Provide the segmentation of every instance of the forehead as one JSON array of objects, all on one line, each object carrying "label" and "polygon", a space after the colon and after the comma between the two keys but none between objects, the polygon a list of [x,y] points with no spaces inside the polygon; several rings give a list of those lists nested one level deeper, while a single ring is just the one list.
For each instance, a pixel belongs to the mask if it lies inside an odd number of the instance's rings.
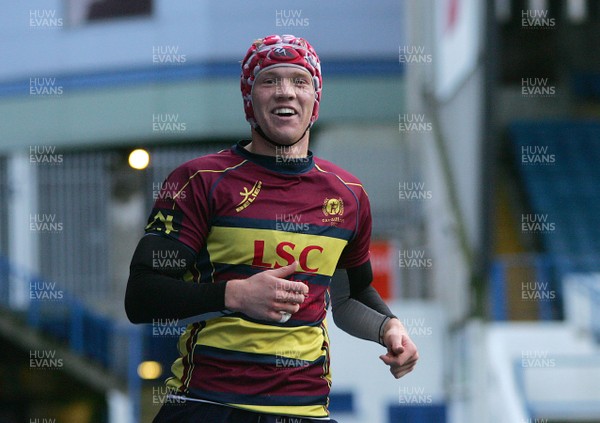
[{"label": "forehead", "polygon": [[298,78],[305,77],[311,79],[312,77],[308,70],[300,67],[293,66],[274,66],[266,69],[259,73],[258,78],[272,77],[277,78]]}]

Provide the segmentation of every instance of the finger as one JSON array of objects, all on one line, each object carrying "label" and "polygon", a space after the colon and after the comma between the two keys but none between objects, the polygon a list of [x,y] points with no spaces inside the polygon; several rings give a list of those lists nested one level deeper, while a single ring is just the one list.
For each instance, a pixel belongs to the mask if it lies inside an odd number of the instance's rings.
[{"label": "finger", "polygon": [[415,344],[411,342],[407,342],[403,347],[405,350],[406,351],[411,353],[411,355],[416,355],[419,353]]},{"label": "finger", "polygon": [[397,356],[391,356],[387,354],[379,356],[380,358],[385,364],[395,368],[400,368],[415,365],[418,358],[412,357],[401,358]]},{"label": "finger", "polygon": [[400,366],[396,365],[390,365],[390,371],[394,373],[395,372],[400,372],[409,371],[415,367],[415,365],[414,363],[410,365],[404,365]]},{"label": "finger", "polygon": [[416,362],[412,362],[410,363],[405,363],[401,365],[397,364],[397,363],[390,365],[390,371],[394,372],[398,373],[396,372],[412,371],[416,365]]},{"label": "finger", "polygon": [[[267,319],[283,323],[287,322],[291,316],[299,310],[299,306],[295,305],[286,304],[282,304],[274,308],[274,309],[267,312]],[[283,321],[282,318],[285,314],[287,316]]]},{"label": "finger", "polygon": [[378,357],[385,363],[385,364],[390,366],[394,363],[394,359],[393,358],[388,356],[389,355],[382,355]]},{"label": "finger", "polygon": [[412,366],[416,365],[417,361],[417,359],[410,359],[401,364],[402,367]]},{"label": "finger", "polygon": [[272,320],[273,321],[278,322],[280,321],[282,317],[282,313],[279,311],[269,311],[267,315],[268,320]]},{"label": "finger", "polygon": [[297,293],[300,295],[307,295],[309,291],[308,286],[302,282],[298,282],[286,280],[282,280],[281,283],[281,288],[286,291],[289,292]]},{"label": "finger", "polygon": [[412,357],[390,357],[392,362],[396,364],[396,365],[403,366],[412,365],[416,363],[417,359],[411,356]]},{"label": "finger", "polygon": [[392,373],[396,379],[398,379],[402,377],[411,372],[415,368],[413,367],[410,368],[402,371],[392,371]]},{"label": "finger", "polygon": [[283,311],[292,314],[294,314],[299,311],[300,306],[296,304],[283,302],[281,303],[277,303],[273,306],[273,310],[279,312]]},{"label": "finger", "polygon": [[295,261],[294,262],[286,266],[284,266],[280,268],[268,270],[264,271],[266,272],[273,276],[280,278],[284,278],[294,273],[297,267],[298,263],[299,262]]},{"label": "finger", "polygon": [[402,366],[402,364],[398,362],[397,357],[391,357],[387,355],[384,355],[380,356],[380,358],[385,364],[391,367],[398,367]]},{"label": "finger", "polygon": [[391,345],[388,349],[391,352],[395,354],[402,354],[405,350],[405,346],[404,348],[403,343],[404,337],[402,336],[398,338],[394,338],[394,339]]},{"label": "finger", "polygon": [[401,374],[406,374],[413,371],[412,370],[416,367],[414,365],[412,366],[407,366],[409,367],[403,366],[399,368],[391,367],[390,368],[391,373],[396,375]]},{"label": "finger", "polygon": [[275,297],[275,301],[279,303],[301,304],[305,301],[306,297],[302,294],[296,293],[291,291],[287,291],[281,288],[276,287]]},{"label": "finger", "polygon": [[401,355],[405,353],[406,351],[404,347],[395,345],[397,346],[391,345],[393,346],[389,347],[388,348],[386,355],[393,357],[396,357]]},{"label": "finger", "polygon": [[388,348],[388,353],[390,353],[394,355],[400,355],[404,353],[405,352],[405,348],[399,343],[395,343],[397,342],[393,343],[391,347]]}]

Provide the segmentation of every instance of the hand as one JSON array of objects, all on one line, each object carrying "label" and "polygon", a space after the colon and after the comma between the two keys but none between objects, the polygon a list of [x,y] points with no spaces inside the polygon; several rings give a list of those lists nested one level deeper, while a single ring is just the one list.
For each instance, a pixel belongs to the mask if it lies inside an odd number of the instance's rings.
[{"label": "hand", "polygon": [[383,341],[388,350],[386,354],[379,357],[386,365],[390,366],[390,371],[397,380],[413,370],[419,357],[416,346],[412,341],[402,323],[397,318],[392,318],[386,324],[383,334]]},{"label": "hand", "polygon": [[235,279],[227,282],[225,292],[225,305],[227,309],[245,314],[250,317],[261,320],[281,321],[283,311],[292,314],[297,312],[307,296],[309,290],[307,285],[301,282],[290,281],[284,278],[294,273],[299,263],[295,262],[287,266],[258,273],[246,279]]}]

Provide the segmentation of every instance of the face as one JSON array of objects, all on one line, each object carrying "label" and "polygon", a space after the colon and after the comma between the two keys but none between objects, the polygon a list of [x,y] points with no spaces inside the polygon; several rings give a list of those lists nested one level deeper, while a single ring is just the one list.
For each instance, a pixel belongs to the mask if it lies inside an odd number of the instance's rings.
[{"label": "face", "polygon": [[264,132],[273,140],[281,144],[292,144],[301,137],[309,124],[315,101],[315,92],[310,73],[302,69],[291,67],[275,67],[267,69],[260,73],[253,86],[252,95],[252,101],[255,119]]}]

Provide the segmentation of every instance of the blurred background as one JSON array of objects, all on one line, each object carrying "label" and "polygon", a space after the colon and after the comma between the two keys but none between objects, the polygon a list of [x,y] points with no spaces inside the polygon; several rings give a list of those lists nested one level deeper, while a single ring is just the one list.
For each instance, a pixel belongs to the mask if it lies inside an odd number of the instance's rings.
[{"label": "blurred background", "polygon": [[0,390],[0,422],[149,423],[167,397],[163,384],[177,355],[176,340],[183,329],[173,320],[138,326],[128,323],[122,306],[130,259],[166,174],[185,160],[226,148],[249,136],[239,89],[239,63],[252,41],[265,35],[290,33],[307,38],[320,55],[324,79],[320,118],[311,133],[311,150],[360,177],[369,193],[374,219],[372,255],[376,286],[419,346],[421,360],[413,373],[396,381],[378,358],[382,347],[350,337],[330,323],[332,343],[332,416],[344,423],[431,422],[600,422],[600,3],[594,0],[433,0],[327,1],[69,0],[3,1],[0,17]]}]

